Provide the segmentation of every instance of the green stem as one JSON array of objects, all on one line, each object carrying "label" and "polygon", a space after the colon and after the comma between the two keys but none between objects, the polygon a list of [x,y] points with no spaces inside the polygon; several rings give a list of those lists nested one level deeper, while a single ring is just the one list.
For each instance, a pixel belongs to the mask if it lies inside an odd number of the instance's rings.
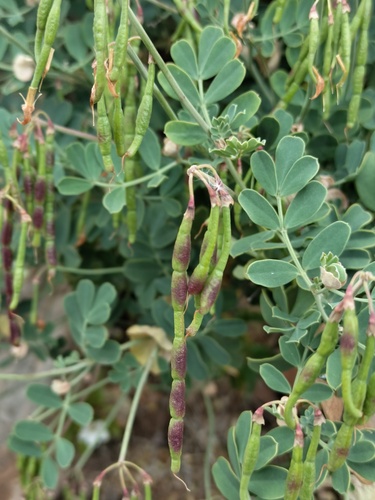
[{"label": "green stem", "polygon": [[150,355],[146,363],[142,374],[140,378],[132,401],[128,417],[126,426],[121,445],[118,461],[119,463],[124,462],[126,455],[128,447],[133,425],[138,407],[140,399],[144,386],[146,382],[153,363],[157,353],[157,348],[155,348]]},{"label": "green stem", "polygon": [[100,187],[109,188],[123,187],[125,188],[131,186],[137,185],[147,181],[151,179],[157,175],[164,173],[170,170],[178,164],[174,161],[152,173],[134,180],[126,182],[120,183],[106,183],[98,181],[95,181],[95,185]]},{"label": "green stem", "polygon": [[[95,135],[76,130],[66,127],[54,123],[54,126],[55,130],[64,134],[73,136],[78,138],[85,139],[91,141],[97,141],[97,136]],[[42,119],[38,118],[38,121],[41,125],[46,126],[48,125],[47,121],[46,121]]]},{"label": "green stem", "polygon": [[228,159],[225,160],[229,171],[231,174],[237,185],[241,187],[241,189],[246,189],[246,185],[243,180],[242,180],[235,167],[233,164],[232,160]]},{"label": "green stem", "polygon": [[230,0],[224,0],[223,7],[223,24],[225,33],[229,36],[230,35],[229,26],[230,5]]},{"label": "green stem", "polygon": [[203,81],[204,80],[200,79],[198,81],[198,86],[200,99],[200,103],[203,115],[204,115],[204,118],[207,123],[211,123],[211,121],[208,113],[207,108],[204,101],[204,96]]},{"label": "green stem", "polygon": [[0,35],[4,36],[10,42],[11,46],[16,46],[21,49],[23,53],[28,55],[34,58],[34,54],[33,53],[28,47],[24,45],[7,30],[2,26],[0,24]]},{"label": "green stem", "polygon": [[88,269],[76,268],[61,266],[56,266],[56,271],[57,271],[74,274],[91,275],[119,274],[123,272],[123,267],[103,268]]},{"label": "green stem", "polygon": [[204,459],[204,481],[205,499],[212,499],[211,478],[211,461],[213,453],[213,449],[215,428],[215,416],[211,399],[207,394],[203,394],[204,400],[208,421],[208,432],[206,444],[206,449]]},{"label": "green stem", "polygon": [[177,83],[170,71],[141,24],[131,9],[129,7],[129,18],[135,29],[149,52],[152,56],[168,82],[180,100],[182,104],[191,115],[206,133],[208,134],[210,130],[210,125],[203,120],[200,114],[189,100]]},{"label": "green stem", "polygon": [[274,96],[269,89],[271,88],[267,85],[264,79],[257,66],[253,61],[253,55],[254,54],[250,53],[250,57],[247,58],[245,62],[247,67],[249,71],[252,75],[259,88],[260,91],[263,95],[268,101],[272,108],[275,104],[275,100]]},{"label": "green stem", "polygon": [[[167,115],[171,120],[177,120],[178,118],[166,99],[162,93],[159,89],[155,83],[153,89],[153,93],[161,106]],[[140,74],[145,81],[147,80],[148,73],[142,62],[130,44],[128,44],[127,52],[137,69]]]},{"label": "green stem", "polygon": [[60,368],[53,369],[48,371],[34,373],[22,374],[0,373],[0,380],[6,380],[23,381],[34,380],[52,377],[60,375],[63,375],[77,371],[87,367],[90,364],[95,363],[92,361],[87,359],[78,363],[74,365]]},{"label": "green stem", "polygon": [[65,421],[68,407],[69,407],[71,396],[69,392],[66,395],[64,402],[64,405],[62,406],[58,421],[58,424],[55,433],[54,432],[55,437],[59,437],[62,435]]},{"label": "green stem", "polygon": [[181,16],[190,26],[195,32],[199,34],[202,32],[202,28],[191,12],[187,9],[182,0],[173,0],[176,7]]},{"label": "green stem", "polygon": [[302,266],[297,256],[289,238],[288,232],[284,227],[284,223],[282,207],[282,199],[277,195],[277,203],[278,213],[280,224],[280,238],[286,246],[289,253],[295,265],[298,270],[300,275],[305,282],[309,289],[313,295],[318,308],[324,320],[324,321],[328,321],[328,316],[323,307],[321,295],[315,293],[312,289],[312,284],[310,279],[305,271]]},{"label": "green stem", "polygon": [[172,14],[176,14],[178,13],[176,9],[169,5],[163,3],[163,2],[156,0],[147,0],[147,2],[156,6]]},{"label": "green stem", "polygon": [[[103,423],[103,427],[107,428],[111,425],[113,421],[116,417],[123,404],[126,396],[122,394],[110,411]],[[77,472],[81,470],[85,465],[97,446],[97,443],[93,443],[86,448],[78,460],[74,467],[74,471]]]},{"label": "green stem", "polygon": [[[64,375],[75,372],[79,370],[84,369],[89,366],[94,365],[96,362],[90,359],[86,359],[73,365],[54,369],[47,371],[35,373],[22,374],[0,373],[0,380],[6,380],[21,381],[34,380],[53,377],[60,375]],[[140,342],[137,340],[132,340],[120,345],[120,350],[124,351],[135,345]],[[78,395],[76,395],[71,397],[73,399]]]}]

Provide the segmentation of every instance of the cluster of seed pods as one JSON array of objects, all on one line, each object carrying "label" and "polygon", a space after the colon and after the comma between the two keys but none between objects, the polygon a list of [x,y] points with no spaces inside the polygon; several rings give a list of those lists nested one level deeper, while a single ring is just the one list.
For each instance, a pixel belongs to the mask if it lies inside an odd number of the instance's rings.
[{"label": "cluster of seed pods", "polygon": [[[54,155],[54,128],[52,122],[48,121],[46,140],[38,122],[25,133],[18,134],[16,128],[12,128],[13,150],[12,160],[9,164],[8,153],[4,143],[0,139],[0,161],[5,173],[5,187],[2,192],[2,200],[0,221],[1,225],[1,253],[3,262],[5,295],[10,327],[10,337],[12,344],[18,344],[20,340],[20,321],[14,311],[17,309],[23,285],[27,248],[32,247],[36,258],[43,242],[45,249],[45,258],[49,279],[53,278],[57,263],[55,243],[54,214],[54,190],[53,177]],[[30,142],[30,134],[34,130],[35,153],[32,149]]]},{"label": "cluster of seed pods", "polygon": [[[375,313],[369,285],[375,278],[370,272],[360,272],[355,274],[342,299],[332,312],[321,335],[320,343],[316,351],[309,359],[295,381],[292,392],[287,401],[283,413],[285,422],[291,429],[296,429],[299,424],[295,409],[303,393],[312,386],[321,373],[329,355],[333,352],[339,339],[340,323],[342,318],[342,333],[340,338],[341,370],[341,389],[344,408],[343,423],[336,435],[331,448],[327,468],[332,473],[339,469],[345,462],[349,452],[356,426],[363,423],[375,413],[375,376],[373,375],[368,379],[375,351]],[[358,344],[359,328],[355,305],[355,295],[362,288],[365,292],[369,307],[369,318],[364,352],[360,360],[358,356]],[[305,496],[300,498],[310,498]]]},{"label": "cluster of seed pods", "polygon": [[[129,38],[129,0],[122,0],[120,20],[115,41],[111,40],[107,22],[106,5],[105,0],[94,0],[94,46],[96,58],[93,64],[94,82],[91,93],[90,102],[92,109],[97,105],[97,116],[96,125],[99,147],[103,161],[104,169],[107,174],[114,174],[114,167],[111,152],[113,142],[116,148],[117,155],[122,159],[122,163],[125,182],[131,182],[136,178],[140,162],[137,154],[149,125],[153,106],[153,91],[155,76],[155,62],[149,56],[147,79],[141,99],[137,107],[138,81],[134,65],[127,62],[127,53],[128,43],[132,42],[136,50],[139,44],[139,39]],[[137,227],[136,194],[135,186],[128,186],[126,190],[126,215],[125,220],[128,230],[128,242],[130,246],[135,242]],[[121,217],[121,213],[116,213],[113,217],[114,229],[118,227]],[[137,17],[142,17],[142,12],[139,8]]]},{"label": "cluster of seed pods", "polygon": [[[347,128],[354,127],[358,114],[361,95],[363,88],[368,51],[369,25],[371,18],[372,0],[362,0],[354,16],[350,19],[350,6],[347,0],[325,1],[322,9],[318,10],[319,2],[323,5],[323,0],[316,0],[311,8],[309,16],[310,25],[309,32],[303,43],[297,60],[287,80],[287,89],[281,100],[281,106],[287,106],[291,101],[308,74],[316,87],[315,94],[310,98],[314,99],[323,93],[323,118],[328,119],[330,115],[331,105],[333,100],[332,93],[336,92],[338,98],[342,87],[348,78],[351,66],[353,66],[351,81],[352,91],[349,104],[347,118]],[[278,0],[275,17],[281,19],[286,3]],[[317,54],[322,45],[322,58]],[[321,59],[321,69],[317,69],[317,63]],[[340,79],[334,73],[339,71],[342,73]]]},{"label": "cluster of seed pods", "polygon": [[[190,198],[175,243],[172,261],[173,268],[171,290],[171,297],[174,314],[174,336],[171,365],[172,383],[170,398],[170,413],[171,417],[168,432],[168,439],[171,457],[171,470],[175,475],[180,471],[183,437],[183,421],[185,413],[185,383],[187,352],[186,337],[197,334],[203,318],[213,307],[220,290],[223,275],[229,255],[231,236],[231,228],[230,207],[233,203],[233,199],[213,167],[209,165],[194,166],[188,168]],[[211,211],[205,235],[203,241],[198,264],[188,278],[188,269],[190,261],[191,239],[191,231],[195,210],[193,186],[193,180],[194,176],[201,180],[207,188],[211,203]],[[193,320],[186,328],[184,315],[190,295],[193,296],[196,309]],[[219,226],[222,226],[222,238],[218,237],[220,233]]]},{"label": "cluster of seed pods", "polygon": [[29,87],[26,99],[22,107],[24,115],[22,122],[24,126],[30,122],[35,107],[36,95],[42,84],[42,82],[50,67],[54,51],[53,46],[59,26],[61,6],[62,0],[41,0],[37,12],[36,31],[34,51],[36,64],[33,77]]}]

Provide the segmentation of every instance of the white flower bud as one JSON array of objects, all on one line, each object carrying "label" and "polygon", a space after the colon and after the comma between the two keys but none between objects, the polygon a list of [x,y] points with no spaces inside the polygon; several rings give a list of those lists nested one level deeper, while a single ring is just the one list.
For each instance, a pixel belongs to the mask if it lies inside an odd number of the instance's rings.
[{"label": "white flower bud", "polygon": [[13,72],[15,77],[20,81],[25,82],[29,81],[32,77],[34,72],[35,64],[33,58],[27,55],[23,54],[18,54],[13,61]]}]

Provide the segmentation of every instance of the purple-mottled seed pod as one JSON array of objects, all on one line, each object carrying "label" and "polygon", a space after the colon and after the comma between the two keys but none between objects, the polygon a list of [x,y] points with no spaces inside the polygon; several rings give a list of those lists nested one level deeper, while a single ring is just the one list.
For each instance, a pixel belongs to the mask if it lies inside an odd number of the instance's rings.
[{"label": "purple-mottled seed pod", "polygon": [[35,200],[38,204],[39,203],[43,202],[45,198],[46,188],[46,183],[44,178],[38,178],[35,184],[34,190]]},{"label": "purple-mottled seed pod", "polygon": [[182,420],[176,420],[172,418],[169,425],[168,432],[168,441],[171,452],[176,454],[180,454],[182,450],[183,438],[183,434],[184,424]]},{"label": "purple-mottled seed pod", "polygon": [[181,272],[175,271],[172,273],[171,292],[172,306],[174,310],[184,310],[186,305],[188,291],[187,290],[187,276],[186,272]]},{"label": "purple-mottled seed pod", "polygon": [[44,213],[44,208],[41,206],[37,206],[34,211],[33,218],[33,225],[35,229],[41,229],[43,225]]},{"label": "purple-mottled seed pod", "polygon": [[172,378],[180,380],[184,379],[186,374],[187,358],[187,348],[185,340],[183,339],[179,346],[175,348],[172,354],[171,362],[171,366]]},{"label": "purple-mottled seed pod", "polygon": [[205,285],[201,294],[201,300],[200,309],[201,314],[207,314],[215,303],[221,287],[223,275],[223,273],[216,273],[210,276]]},{"label": "purple-mottled seed pod", "polygon": [[2,229],[1,240],[3,246],[9,246],[11,242],[13,229],[12,224],[9,220],[4,220]]},{"label": "purple-mottled seed pod", "polygon": [[8,312],[9,323],[10,327],[10,341],[13,346],[19,346],[20,344],[21,332],[18,322],[16,320],[15,316],[10,312]]},{"label": "purple-mottled seed pod", "polygon": [[174,418],[183,418],[185,414],[185,382],[182,380],[173,380],[172,385],[170,396],[170,401],[169,401],[171,417]]},{"label": "purple-mottled seed pod", "polygon": [[46,259],[48,264],[52,266],[56,266],[57,264],[57,260],[56,249],[53,243],[51,244],[47,244],[46,247]]},{"label": "purple-mottled seed pod", "polygon": [[199,276],[198,277],[196,273],[194,276],[191,276],[188,282],[188,293],[191,295],[199,295],[202,291],[206,282],[207,278],[207,276],[205,275]]},{"label": "purple-mottled seed pod", "polygon": [[53,167],[55,159],[54,151],[50,149],[47,149],[46,154],[46,165],[49,167]]},{"label": "purple-mottled seed pod", "polygon": [[2,249],[2,253],[3,267],[5,271],[10,271],[12,266],[13,258],[12,249],[6,246],[3,246]]},{"label": "purple-mottled seed pod", "polygon": [[182,221],[177,235],[173,253],[172,262],[172,268],[176,271],[182,272],[187,270],[190,261],[191,245],[191,237],[190,235],[195,212],[194,207],[189,205],[185,212],[184,217]]},{"label": "purple-mottled seed pod", "polygon": [[6,272],[4,277],[5,285],[5,290],[6,302],[7,306],[9,305],[12,299],[13,293],[13,278],[11,273],[7,272]]},{"label": "purple-mottled seed pod", "polygon": [[33,193],[33,184],[32,179],[30,174],[25,174],[24,177],[23,183],[26,196],[31,196]]},{"label": "purple-mottled seed pod", "polygon": [[55,235],[55,228],[54,221],[52,220],[47,220],[46,223],[46,233],[50,236],[54,237]]}]

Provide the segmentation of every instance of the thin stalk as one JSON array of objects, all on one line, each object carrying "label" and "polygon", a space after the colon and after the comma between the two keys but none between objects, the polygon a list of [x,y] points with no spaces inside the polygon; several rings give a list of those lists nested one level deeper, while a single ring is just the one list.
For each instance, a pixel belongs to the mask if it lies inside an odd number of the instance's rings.
[{"label": "thin stalk", "polygon": [[229,158],[225,160],[229,171],[235,181],[237,185],[241,187],[241,189],[246,189],[246,185],[242,179],[241,178],[231,160]]},{"label": "thin stalk", "polygon": [[[110,411],[103,423],[104,428],[108,428],[112,424],[125,400],[125,396],[126,395],[122,394]],[[97,446],[97,443],[93,443],[86,448],[78,460],[74,467],[74,471],[77,472],[81,470],[85,465],[89,459],[93,452]]]},{"label": "thin stalk", "polygon": [[22,43],[7,30],[7,29],[0,25],[0,34],[4,36],[11,44],[12,46],[16,46],[21,49],[23,53],[28,55],[34,58],[34,54],[33,53],[27,46]]},{"label": "thin stalk", "polygon": [[[35,380],[44,378],[48,378],[60,375],[64,375],[75,372],[79,370],[84,369],[89,366],[93,365],[97,362],[89,359],[84,360],[79,362],[74,365],[65,367],[58,368],[42,372],[34,373],[22,374],[0,373],[0,380],[11,380],[16,381]],[[124,351],[135,345],[140,342],[137,340],[132,340],[120,345],[120,350]],[[72,400],[79,396],[77,394],[74,396],[72,396]],[[107,383],[110,379],[104,379]],[[78,394],[82,395],[85,390]]]},{"label": "thin stalk", "polygon": [[250,56],[246,61],[246,65],[249,71],[252,75],[259,88],[260,91],[263,95],[268,101],[272,108],[275,104],[275,98],[269,89],[269,87],[266,83],[256,64],[253,61],[253,56],[251,53]]},{"label": "thin stalk", "polygon": [[230,5],[230,0],[224,0],[223,7],[223,24],[226,35],[230,35],[229,26]]},{"label": "thin stalk", "polygon": [[56,271],[57,271],[74,274],[91,275],[117,274],[122,273],[123,271],[123,267],[104,268],[86,269],[78,268],[74,268],[62,266],[56,266]]},{"label": "thin stalk", "polygon": [[87,367],[90,363],[91,364],[95,363],[91,360],[86,359],[74,365],[70,366],[53,369],[48,371],[33,373],[22,374],[0,373],[0,380],[26,381],[30,380],[34,380],[63,375],[77,371]]},{"label": "thin stalk", "polygon": [[97,181],[94,183],[96,186],[108,188],[123,187],[127,187],[140,184],[147,181],[151,179],[157,175],[164,173],[168,171],[177,165],[177,161],[174,161],[152,173],[134,180],[126,182],[120,183],[108,183]]},{"label": "thin stalk", "polygon": [[[59,125],[54,123],[54,126],[55,130],[64,134],[73,136],[78,138],[85,139],[91,141],[97,141],[97,136],[92,134],[87,133],[66,127]],[[47,121],[38,118],[38,121],[41,125],[46,126],[48,125]]]},{"label": "thin stalk", "polygon": [[210,124],[207,124],[202,118],[200,114],[189,100],[175,80],[164,61],[146,32],[134,13],[129,6],[129,18],[131,22],[147,49],[150,53],[172,88],[177,95],[181,102],[181,103],[206,133],[208,134],[210,130]]},{"label": "thin stalk", "polygon": [[204,95],[203,82],[200,78],[198,81],[199,97],[200,95],[201,106],[202,112],[204,116],[206,122],[209,123],[211,122],[207,109],[204,102]]},{"label": "thin stalk", "polygon": [[313,294],[316,303],[320,313],[325,321],[328,321],[328,316],[323,307],[322,301],[322,297],[318,294],[314,293],[312,289],[312,285],[311,281],[302,266],[297,256],[289,238],[288,232],[284,227],[284,222],[282,208],[282,201],[280,197],[277,197],[277,202],[278,214],[281,228],[280,233],[280,237],[282,241],[286,246],[289,253],[294,263],[298,270],[300,275]]},{"label": "thin stalk", "polygon": [[202,27],[194,17],[192,13],[188,9],[185,4],[186,3],[181,0],[173,0],[176,7],[181,16],[186,22],[196,33],[200,34],[202,31]]},{"label": "thin stalk", "polygon": [[64,402],[64,405],[62,406],[58,421],[58,424],[55,432],[55,436],[61,436],[63,432],[64,425],[68,408],[70,403],[71,397],[69,391],[66,395]]},{"label": "thin stalk", "polygon": [[124,462],[126,455],[133,426],[140,399],[144,386],[146,382],[153,363],[157,353],[157,348],[155,348],[150,355],[144,367],[143,373],[140,378],[132,401],[129,413],[125,430],[122,441],[119,455],[118,462]]},{"label": "thin stalk", "polygon": [[212,499],[211,476],[211,461],[213,453],[213,449],[215,429],[215,416],[211,399],[207,394],[203,394],[204,401],[208,420],[208,432],[206,444],[206,449],[204,459],[204,481],[205,499]]},{"label": "thin stalk", "polygon": [[[153,89],[153,93],[156,98],[163,109],[167,115],[171,120],[177,120],[178,118],[171,107],[166,99],[155,83]],[[130,44],[128,44],[127,52],[137,69],[140,74],[145,81],[147,80],[148,73],[142,62]]]},{"label": "thin stalk", "polygon": [[160,1],[156,0],[147,0],[147,2],[156,6],[172,14],[178,14],[177,9],[169,5],[167,5]]}]

